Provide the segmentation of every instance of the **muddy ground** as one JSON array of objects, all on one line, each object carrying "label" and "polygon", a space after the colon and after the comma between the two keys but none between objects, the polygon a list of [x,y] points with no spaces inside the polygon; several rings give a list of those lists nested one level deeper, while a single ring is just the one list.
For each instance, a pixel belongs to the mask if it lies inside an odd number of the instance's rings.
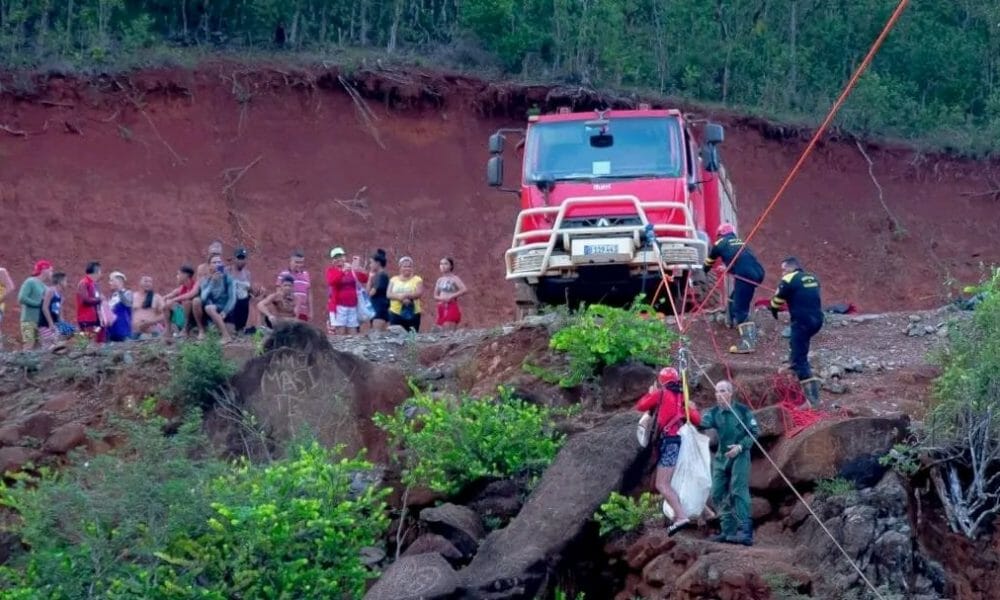
[{"label": "muddy ground", "polygon": [[[512,317],[511,285],[504,280],[500,257],[508,245],[519,201],[485,186],[486,137],[498,127],[521,126],[528,106],[587,105],[595,100],[585,90],[489,83],[460,76],[411,70],[369,69],[350,73],[329,67],[307,71],[279,65],[246,65],[218,62],[187,71],[165,69],[90,78],[0,74],[0,197],[5,228],[0,240],[0,262],[21,282],[37,258],[51,259],[76,282],[88,260],[102,260],[106,272],[122,270],[134,284],[142,273],[155,276],[159,290],[171,289],[178,265],[198,262],[208,241],[221,237],[229,250],[240,243],[250,248],[252,272],[269,284],[293,248],[304,248],[314,281],[313,301],[324,303],[326,252],[336,244],[362,256],[384,247],[392,260],[406,254],[415,256],[419,274],[433,279],[440,256],[451,255],[472,291],[462,307],[469,327],[494,326]],[[980,261],[997,261],[998,199],[990,193],[995,165],[934,156],[907,149],[865,146],[885,203],[901,224],[898,230],[881,204],[865,158],[852,140],[830,138],[819,147],[751,244],[769,268],[769,284],[777,280],[777,261],[794,253],[821,277],[828,301],[850,301],[866,312],[939,306],[949,283],[978,279]],[[806,132],[697,107],[687,107],[699,118],[713,118],[728,125],[723,153],[736,190],[740,218],[745,228],[756,219],[805,145]],[[16,307],[11,306],[2,331],[13,336]]]}]

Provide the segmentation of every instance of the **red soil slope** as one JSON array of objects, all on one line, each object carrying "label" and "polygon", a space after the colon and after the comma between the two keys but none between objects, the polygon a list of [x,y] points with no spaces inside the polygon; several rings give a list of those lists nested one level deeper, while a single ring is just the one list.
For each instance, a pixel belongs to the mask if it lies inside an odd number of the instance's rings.
[{"label": "red soil slope", "polygon": [[[333,71],[307,73],[275,68],[211,64],[192,72],[158,71],[93,81],[5,76],[0,103],[0,260],[21,282],[37,257],[52,259],[75,283],[89,259],[126,273],[134,285],[141,274],[155,275],[158,289],[170,289],[178,265],[198,262],[208,241],[218,237],[230,248],[241,243],[252,249],[251,269],[271,282],[293,248],[303,247],[314,282],[314,303],[325,303],[325,253],[336,244],[363,255],[384,247],[393,261],[406,253],[415,257],[419,273],[433,282],[439,257],[450,255],[473,292],[463,304],[469,325],[491,325],[514,315],[501,261],[517,210],[515,196],[492,191],[483,184],[486,136],[498,127],[521,124],[527,104],[555,105],[554,92],[541,88],[504,87],[452,76],[391,72],[365,72],[350,79],[367,99],[367,119]],[[789,252],[799,255],[824,281],[828,301],[849,300],[866,310],[925,307],[941,302],[945,278],[975,279],[979,260],[996,261],[999,201],[992,196],[962,197],[991,188],[987,165],[915,154],[911,151],[869,149],[887,202],[907,232],[895,240],[859,150],[850,142],[828,142],[820,148],[752,244],[768,265],[770,281],[777,279],[776,261]],[[804,140],[775,134],[774,127],[716,114],[728,127],[724,156],[734,182],[744,229],[757,217],[804,146]],[[14,311],[10,309],[3,330],[11,335]],[[236,184],[226,187],[251,162]]]}]

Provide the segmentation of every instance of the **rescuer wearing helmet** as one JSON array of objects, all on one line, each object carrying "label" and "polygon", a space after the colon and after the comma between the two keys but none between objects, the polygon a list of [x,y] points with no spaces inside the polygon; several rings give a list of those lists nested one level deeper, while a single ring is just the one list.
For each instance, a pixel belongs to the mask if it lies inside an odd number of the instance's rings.
[{"label": "rescuer wearing helmet", "polygon": [[750,318],[750,308],[757,286],[764,280],[765,270],[749,247],[744,247],[744,241],[736,235],[734,227],[729,223],[722,223],[717,230],[717,238],[710,250],[703,268],[707,274],[717,259],[721,259],[735,279],[728,305],[728,317],[730,324],[737,325],[740,336],[739,345],[731,346],[730,353],[750,353],[754,351],[757,339],[756,325]]},{"label": "rescuer wearing helmet", "polygon": [[821,304],[820,283],[814,274],[805,271],[797,258],[788,256],[781,264],[783,275],[775,294],[771,299],[769,309],[776,320],[780,308],[787,305],[791,318],[790,353],[790,368],[797,376],[806,398],[814,408],[819,405],[819,379],[812,376],[808,356],[811,338],[822,328],[824,320]]},{"label": "rescuer wearing helmet", "polygon": [[656,383],[636,404],[635,409],[642,412],[657,409],[656,430],[660,433],[658,448],[659,454],[655,479],[655,487],[673,511],[675,518],[667,533],[671,535],[691,524],[689,516],[685,513],[677,494],[670,484],[678,458],[680,447],[680,438],[678,431],[685,421],[689,412],[691,422],[697,426],[702,420],[696,407],[690,403],[686,412],[678,371],[670,366],[660,370]]},{"label": "rescuer wearing helmet", "polygon": [[712,462],[712,502],[720,517],[721,533],[711,539],[716,542],[735,543],[749,546],[753,544],[749,483],[751,462],[750,453],[755,438],[759,435],[758,426],[753,414],[747,406],[734,400],[732,382],[722,380],[715,384],[716,406],[711,408],[701,417],[700,429],[715,429],[718,435],[718,445],[715,458]]}]

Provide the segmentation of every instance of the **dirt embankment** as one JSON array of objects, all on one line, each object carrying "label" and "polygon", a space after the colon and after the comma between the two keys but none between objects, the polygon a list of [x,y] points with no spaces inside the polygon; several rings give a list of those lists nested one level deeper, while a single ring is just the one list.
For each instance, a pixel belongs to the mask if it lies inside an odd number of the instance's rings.
[{"label": "dirt embankment", "polygon": [[[414,255],[420,275],[433,280],[440,256],[453,256],[472,293],[463,304],[469,325],[494,325],[513,315],[500,257],[508,245],[518,204],[514,196],[491,190],[483,184],[486,136],[500,126],[521,126],[527,106],[588,105],[594,98],[580,90],[496,85],[456,76],[382,70],[347,73],[215,63],[190,71],[162,70],[86,80],[56,76],[4,75],[0,100],[0,200],[3,212],[0,260],[21,282],[36,258],[49,258],[75,282],[88,260],[102,260],[106,271],[123,270],[134,284],[142,273],[155,275],[158,289],[170,289],[178,265],[198,262],[208,241],[220,237],[229,249],[240,243],[252,249],[251,269],[270,282],[293,248],[304,248],[314,281],[313,302],[323,303],[325,254],[335,244],[361,255],[385,247],[391,259]],[[770,283],[777,278],[776,260],[794,252],[822,277],[829,301],[850,300],[868,311],[937,305],[947,278],[974,279],[979,261],[997,261],[998,201],[994,195],[964,196],[992,188],[990,166],[895,149],[868,149],[887,205],[898,217],[906,234],[895,236],[868,172],[868,164],[852,141],[829,141],[819,148],[752,244],[769,267]],[[757,121],[696,109],[699,114],[728,124],[725,152],[744,226],[755,220],[806,143],[800,134]],[[13,335],[13,318],[7,318],[3,331]]]}]

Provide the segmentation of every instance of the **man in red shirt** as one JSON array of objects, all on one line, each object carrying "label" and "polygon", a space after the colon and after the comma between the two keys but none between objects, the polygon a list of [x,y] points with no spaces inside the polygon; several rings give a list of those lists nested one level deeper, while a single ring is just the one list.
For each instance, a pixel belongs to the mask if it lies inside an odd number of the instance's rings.
[{"label": "man in red shirt", "polygon": [[355,333],[361,332],[357,309],[358,305],[357,286],[367,284],[368,276],[361,265],[359,256],[354,256],[350,264],[346,264],[346,254],[343,248],[337,247],[332,249],[330,253],[331,265],[328,269],[326,275],[329,288],[328,310],[329,314],[329,328],[332,333],[347,334],[351,329]]},{"label": "man in red shirt", "polygon": [[78,325],[81,333],[99,343],[104,341],[105,333],[101,323],[99,311],[102,300],[96,280],[100,278],[101,268],[100,262],[87,263],[85,276],[81,279],[77,287],[76,310]]},{"label": "man in red shirt", "polygon": [[685,512],[676,492],[670,484],[678,458],[680,447],[679,429],[686,421],[689,415],[691,424],[700,425],[701,417],[696,407],[689,402],[685,411],[685,403],[677,370],[668,366],[659,372],[655,386],[639,400],[634,409],[642,412],[655,410],[658,405],[656,428],[659,433],[659,452],[655,480],[655,486],[673,511],[675,518],[667,533],[672,535],[690,524],[690,519]]}]

